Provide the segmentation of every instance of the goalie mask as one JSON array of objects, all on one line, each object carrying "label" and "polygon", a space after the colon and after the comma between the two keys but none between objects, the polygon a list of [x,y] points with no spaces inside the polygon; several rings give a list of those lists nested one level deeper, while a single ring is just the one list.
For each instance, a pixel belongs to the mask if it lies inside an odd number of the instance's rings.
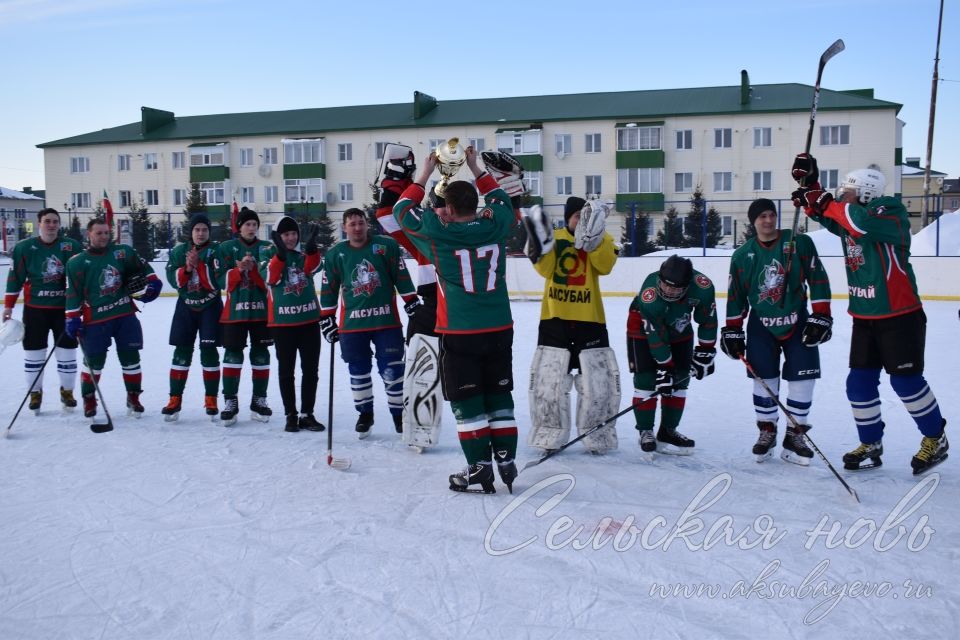
[{"label": "goalie mask", "polygon": [[13,318],[11,318],[0,325],[0,353],[2,353],[7,347],[22,341],[25,332],[25,328],[22,322]]},{"label": "goalie mask", "polygon": [[852,191],[856,193],[857,199],[861,204],[866,204],[874,199],[882,196],[886,185],[886,180],[882,173],[875,169],[859,169],[851,172],[847,174],[839,186],[837,192],[838,198],[844,191]]},{"label": "goalie mask", "polygon": [[692,279],[692,262],[688,259],[673,255],[661,264],[658,276],[658,287],[661,298],[669,302],[674,302],[683,298]]}]

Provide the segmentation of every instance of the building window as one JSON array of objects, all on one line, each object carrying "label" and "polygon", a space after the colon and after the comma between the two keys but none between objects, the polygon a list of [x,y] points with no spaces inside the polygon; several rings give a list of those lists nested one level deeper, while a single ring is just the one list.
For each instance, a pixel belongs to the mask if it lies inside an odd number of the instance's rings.
[{"label": "building window", "polygon": [[119,155],[117,158],[118,161],[117,166],[117,171],[129,171],[131,167],[131,155]]},{"label": "building window", "polygon": [[206,204],[224,204],[224,182],[204,182],[199,184],[199,188]]},{"label": "building window", "polygon": [[591,133],[589,134],[585,134],[585,153],[601,153],[601,133]]},{"label": "building window", "polygon": [[278,152],[277,147],[265,147],[263,150],[263,164],[268,165],[278,165]]},{"label": "building window", "polygon": [[353,201],[354,198],[353,193],[353,183],[340,183],[339,186],[339,194],[340,200],[346,202]]},{"label": "building window", "polygon": [[197,152],[191,152],[190,159],[190,165],[195,167],[200,166],[224,166],[224,155],[222,151],[211,152],[207,151],[199,151]]},{"label": "building window", "polygon": [[186,153],[183,151],[176,151],[171,154],[172,158],[172,169],[182,169],[186,168]]},{"label": "building window", "polygon": [[[387,142],[375,142],[375,159],[380,160],[383,158],[386,146],[393,143]],[[430,147],[429,151],[433,151],[435,149]]]},{"label": "building window", "polygon": [[89,157],[70,157],[70,171],[72,174],[89,172],[90,168],[90,164]]},{"label": "building window", "polygon": [[119,207],[130,207],[132,204],[131,192],[128,190],[120,190],[119,193]]},{"label": "building window", "polygon": [[159,206],[159,191],[154,189],[154,190],[144,190],[145,202],[147,206]]},{"label": "building window", "polygon": [[732,192],[732,172],[713,172],[713,192]]},{"label": "building window", "polygon": [[308,140],[299,140],[284,142],[284,164],[288,165],[293,164],[302,164],[323,163],[321,139],[310,139]]},{"label": "building window", "polygon": [[242,204],[251,204],[255,203],[255,187],[251,186],[241,187],[240,192],[240,198]]},{"label": "building window", "polygon": [[631,168],[629,169],[618,169],[618,193],[662,193],[662,168]]},{"label": "building window", "polygon": [[753,191],[768,191],[772,190],[772,171],[761,171],[759,172],[753,172]]},{"label": "building window", "polygon": [[434,139],[428,139],[428,147],[429,151],[435,151],[439,147],[447,143],[448,138],[438,138]]},{"label": "building window", "polygon": [[820,181],[823,189],[833,191],[839,187],[839,171],[836,169],[820,169]]},{"label": "building window", "polygon": [[506,132],[497,134],[496,144],[498,149],[513,154],[540,154],[541,150],[540,145],[541,133],[538,129],[534,131],[520,132]]},{"label": "building window", "polygon": [[587,196],[592,195],[599,196],[602,192],[602,183],[600,175],[587,175],[585,178],[585,192]]},{"label": "building window", "polygon": [[732,128],[716,128],[714,131],[714,148],[732,148]]},{"label": "building window", "polygon": [[676,150],[687,150],[692,149],[692,129],[685,129],[675,131],[676,137]]},{"label": "building window", "polygon": [[572,195],[573,191],[572,186],[572,177],[568,176],[558,176],[556,179],[556,195]]},{"label": "building window", "polygon": [[[186,203],[186,189],[173,189],[172,194],[172,200],[174,206],[184,206]],[[179,153],[184,153],[182,152],[176,152]]]},{"label": "building window", "polygon": [[337,145],[338,157],[338,161],[352,161],[352,143],[342,143]]},{"label": "building window", "polygon": [[753,129],[753,145],[755,148],[770,147],[772,146],[772,131],[770,127],[757,127]]},{"label": "building window", "polygon": [[293,179],[284,181],[285,192],[284,199],[285,203],[311,201],[324,202],[324,180],[319,178],[310,178],[308,179]]},{"label": "building window", "polygon": [[275,185],[271,186],[264,186],[264,200],[265,204],[274,204],[278,202],[278,187]]},{"label": "building window", "polygon": [[849,139],[850,129],[849,125],[840,125],[836,126],[820,126],[820,144],[824,146],[835,145],[849,145]]},{"label": "building window", "polygon": [[693,180],[691,172],[685,172],[683,173],[675,173],[675,191],[679,193],[682,192],[692,192],[693,188]]},{"label": "building window", "polygon": [[85,193],[71,193],[71,206],[78,209],[91,209],[91,199],[89,191]]},{"label": "building window", "polygon": [[469,138],[468,142],[470,146],[473,146],[477,153],[479,153],[485,150],[485,138]]},{"label": "building window", "polygon": [[254,166],[254,148],[240,148],[240,166],[245,167],[250,167]]},{"label": "building window", "polygon": [[662,148],[661,141],[661,127],[629,127],[617,129],[617,150],[622,151],[645,150],[658,150]]},{"label": "building window", "polygon": [[572,148],[572,136],[568,134],[557,134],[555,137],[555,153],[559,155],[570,155]]},{"label": "building window", "polygon": [[722,218],[722,234],[726,236],[733,234],[733,216],[728,215],[724,215]]},{"label": "building window", "polygon": [[524,174],[523,182],[529,193],[529,195],[537,197],[541,196],[541,190],[542,172],[530,172]]},{"label": "building window", "polygon": [[149,171],[150,170],[158,170],[158,153],[145,153],[143,157],[144,159],[144,169]]}]

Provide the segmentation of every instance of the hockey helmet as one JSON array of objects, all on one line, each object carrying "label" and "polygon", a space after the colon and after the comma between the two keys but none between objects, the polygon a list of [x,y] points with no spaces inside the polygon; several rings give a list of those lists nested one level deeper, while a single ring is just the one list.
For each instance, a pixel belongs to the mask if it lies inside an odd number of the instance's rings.
[{"label": "hockey helmet", "polygon": [[0,325],[0,354],[8,347],[23,340],[25,330],[24,326],[22,322],[13,318],[11,318]]},{"label": "hockey helmet", "polygon": [[680,257],[676,255],[672,255],[662,263],[658,275],[658,287],[661,298],[669,302],[673,302],[683,298],[692,279],[692,263],[689,259]]},{"label": "hockey helmet", "polygon": [[838,189],[838,195],[847,189],[856,193],[858,201],[864,204],[868,203],[874,199],[882,196],[886,185],[886,180],[882,173],[876,169],[868,168],[849,172],[844,178]]}]

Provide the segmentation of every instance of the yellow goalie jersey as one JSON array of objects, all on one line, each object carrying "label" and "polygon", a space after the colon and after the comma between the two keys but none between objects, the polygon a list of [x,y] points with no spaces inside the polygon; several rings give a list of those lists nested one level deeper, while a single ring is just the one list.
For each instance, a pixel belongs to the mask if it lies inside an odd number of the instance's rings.
[{"label": "yellow goalie jersey", "polygon": [[574,235],[565,227],[554,231],[554,249],[543,256],[534,266],[538,273],[546,278],[541,310],[541,320],[557,318],[566,320],[605,323],[605,318],[598,276],[610,274],[617,259],[613,238],[609,233],[605,233],[600,245],[590,253],[574,247]]}]

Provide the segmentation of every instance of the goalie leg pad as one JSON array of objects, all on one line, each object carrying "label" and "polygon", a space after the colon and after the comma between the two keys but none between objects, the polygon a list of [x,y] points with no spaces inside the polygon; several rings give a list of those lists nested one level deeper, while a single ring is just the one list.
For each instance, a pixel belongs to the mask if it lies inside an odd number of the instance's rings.
[{"label": "goalie leg pad", "polygon": [[541,256],[553,250],[554,238],[553,228],[548,215],[542,209],[538,204],[529,209],[529,213],[523,219],[527,234],[526,254],[535,264]]},{"label": "goalie leg pad", "polygon": [[[576,420],[579,435],[619,412],[621,397],[620,374],[614,351],[608,347],[582,350],[579,355],[580,374],[575,381],[578,394]],[[615,421],[609,425],[595,432],[583,440],[586,449],[592,452],[599,453],[618,448],[618,442]]]},{"label": "goalie leg pad", "polygon": [[568,372],[570,352],[565,349],[540,345],[536,349],[531,366],[528,398],[530,411],[531,427],[527,441],[529,446],[546,450],[557,449],[568,441],[570,433],[570,393],[573,383],[573,377]]},{"label": "goalie leg pad", "polygon": [[439,337],[415,334],[410,337],[405,356],[405,373],[403,385],[403,443],[423,449],[435,445],[438,441],[441,424],[443,401],[439,368]]}]

